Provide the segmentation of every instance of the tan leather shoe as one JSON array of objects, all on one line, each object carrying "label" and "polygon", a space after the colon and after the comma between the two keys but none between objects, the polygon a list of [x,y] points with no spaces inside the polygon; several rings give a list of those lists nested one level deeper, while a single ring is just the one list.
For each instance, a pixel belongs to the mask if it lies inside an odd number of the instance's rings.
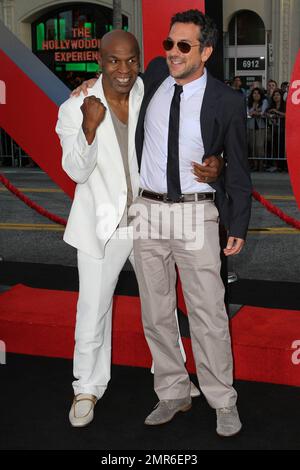
[{"label": "tan leather shoe", "polygon": [[69,418],[70,422],[73,427],[83,427],[89,424],[93,420],[94,414],[94,407],[97,401],[97,399],[94,395],[90,394],[82,394],[75,395],[69,414]]}]

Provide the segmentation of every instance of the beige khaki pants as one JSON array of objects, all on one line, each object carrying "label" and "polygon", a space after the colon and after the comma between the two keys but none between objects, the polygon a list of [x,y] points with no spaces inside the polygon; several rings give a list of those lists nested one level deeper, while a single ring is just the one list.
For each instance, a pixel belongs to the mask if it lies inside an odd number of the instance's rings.
[{"label": "beige khaki pants", "polygon": [[[218,211],[213,201],[172,204],[162,203],[139,197],[134,203],[136,214],[134,221],[134,256],[142,306],[142,317],[145,334],[154,362],[154,388],[160,400],[183,398],[190,394],[190,381],[178,344],[178,330],[174,313],[176,306],[176,264],[179,272],[188,313],[193,353],[200,387],[208,402],[214,408],[221,408],[235,405],[237,396],[232,384],[233,380],[231,342],[227,315],[224,303],[224,287],[220,274],[220,250],[218,226]],[[172,216],[168,218],[168,209],[172,205]],[[199,234],[193,243],[193,235],[197,230]],[[182,227],[181,237],[178,228]],[[159,214],[160,207],[163,212]]]}]

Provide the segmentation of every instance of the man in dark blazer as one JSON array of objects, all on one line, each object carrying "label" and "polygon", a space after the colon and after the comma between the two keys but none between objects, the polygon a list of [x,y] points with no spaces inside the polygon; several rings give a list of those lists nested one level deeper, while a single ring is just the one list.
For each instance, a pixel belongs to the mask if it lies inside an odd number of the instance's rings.
[{"label": "man in dark blazer", "polygon": [[[134,254],[142,306],[144,332],[154,360],[154,387],[160,401],[144,423],[148,425],[158,425],[168,422],[180,411],[186,411],[191,407],[190,382],[177,343],[178,332],[174,320],[176,265],[179,271],[188,312],[193,350],[200,387],[210,405],[216,409],[218,435],[230,436],[239,432],[242,427],[236,406],[237,394],[233,387],[231,343],[224,301],[224,288],[220,275],[220,248],[218,232],[219,221],[226,227],[228,238],[224,254],[228,256],[238,254],[244,245],[251,210],[251,185],[247,156],[245,107],[243,97],[212,77],[204,67],[215,46],[217,32],[214,23],[198,10],[190,10],[173,16],[168,38],[163,42],[167,59],[159,57],[150,63],[144,75],[145,92],[136,132],[136,147],[141,179],[141,187],[136,205],[136,223],[139,228],[139,237],[134,239]],[[226,163],[221,177],[214,184],[204,177],[197,177],[197,168],[209,155],[223,155]],[[203,239],[192,246],[189,240],[197,222],[197,213],[202,215]],[[184,217],[182,239],[175,238],[176,222],[176,216]],[[170,235],[167,239],[163,235],[167,227]],[[160,211],[164,216],[159,218],[156,214]],[[167,216],[169,208],[173,217]],[[194,176],[189,170],[194,168]],[[155,237],[148,236],[155,232]]]},{"label": "man in dark blazer", "polygon": [[[210,179],[210,184],[216,191],[215,202],[219,212],[220,222],[229,231],[229,236],[234,233],[235,237],[245,239],[250,217],[251,205],[251,193],[252,189],[247,158],[247,144],[245,132],[245,125],[246,113],[243,99],[230,88],[212,76],[207,71],[207,83],[201,110],[200,123],[205,153],[202,160],[205,161],[206,155],[223,155],[225,162],[224,170],[215,183]],[[144,139],[144,124],[147,108],[152,98],[159,87],[170,74],[165,57],[156,57],[148,66],[143,76],[145,90],[138,121],[136,133],[136,148],[139,167],[141,167]],[[204,182],[206,178],[202,176],[199,180]]]}]

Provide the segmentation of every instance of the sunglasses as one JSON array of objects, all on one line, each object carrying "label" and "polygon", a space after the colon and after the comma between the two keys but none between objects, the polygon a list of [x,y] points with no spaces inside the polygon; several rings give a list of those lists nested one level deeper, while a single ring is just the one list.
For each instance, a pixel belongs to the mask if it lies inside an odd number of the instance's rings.
[{"label": "sunglasses", "polygon": [[175,45],[179,50],[181,52],[185,54],[189,53],[192,47],[200,46],[198,45],[201,43],[198,43],[194,45],[192,45],[188,43],[183,41],[179,41],[176,43],[171,39],[165,39],[163,42],[163,47],[165,51],[169,51],[172,50]]}]

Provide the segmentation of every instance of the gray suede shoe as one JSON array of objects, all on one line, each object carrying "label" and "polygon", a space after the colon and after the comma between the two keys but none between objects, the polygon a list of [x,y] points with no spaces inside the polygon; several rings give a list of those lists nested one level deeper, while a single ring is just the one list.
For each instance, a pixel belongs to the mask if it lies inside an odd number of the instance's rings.
[{"label": "gray suede shoe", "polygon": [[147,425],[159,425],[164,424],[172,420],[176,413],[188,411],[192,406],[191,396],[181,399],[162,400],[158,402],[151,414],[146,418],[145,423]]},{"label": "gray suede shoe", "polygon": [[236,435],[241,430],[242,426],[239,416],[238,411],[236,406],[226,408],[216,409],[217,421],[217,428],[216,430],[217,434],[223,437],[228,437]]}]

